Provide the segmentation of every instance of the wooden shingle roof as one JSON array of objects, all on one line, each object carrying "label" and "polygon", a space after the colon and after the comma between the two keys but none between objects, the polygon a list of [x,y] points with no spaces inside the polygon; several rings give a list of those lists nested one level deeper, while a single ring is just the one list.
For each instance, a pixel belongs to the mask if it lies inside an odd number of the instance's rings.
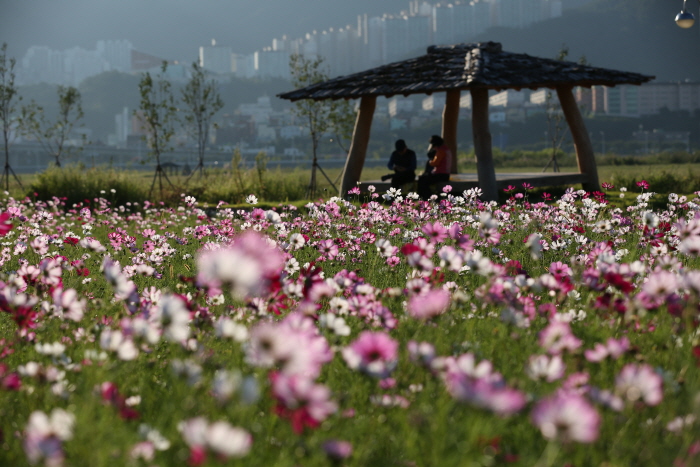
[{"label": "wooden shingle roof", "polygon": [[426,55],[385,65],[365,71],[336,78],[278,95],[278,97],[294,101],[301,99],[323,100],[328,99],[352,99],[373,95],[390,97],[394,95],[403,95],[483,88],[494,90],[552,88],[563,85],[590,87],[594,85],[614,86],[624,84],[638,85],[653,80],[653,76],[589,66],[567,61],[535,57],[525,54],[504,52],[499,42],[486,42],[441,46],[429,46]]}]

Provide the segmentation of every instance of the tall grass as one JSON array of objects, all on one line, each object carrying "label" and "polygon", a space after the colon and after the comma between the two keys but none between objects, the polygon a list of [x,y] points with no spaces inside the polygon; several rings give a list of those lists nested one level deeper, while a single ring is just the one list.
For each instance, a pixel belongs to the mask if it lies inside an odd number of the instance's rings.
[{"label": "tall grass", "polygon": [[72,165],[64,167],[51,167],[36,176],[34,180],[29,186],[28,196],[35,197],[40,200],[49,200],[55,197],[61,198],[69,206],[99,197],[103,197],[117,204],[147,200],[148,182],[141,180],[142,173],[104,168],[92,168],[88,169],[83,165]]}]

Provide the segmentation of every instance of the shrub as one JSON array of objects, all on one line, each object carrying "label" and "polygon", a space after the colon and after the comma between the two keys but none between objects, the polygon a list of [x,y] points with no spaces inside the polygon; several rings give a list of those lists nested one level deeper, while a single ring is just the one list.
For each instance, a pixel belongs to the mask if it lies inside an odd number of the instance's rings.
[{"label": "shrub", "polygon": [[120,171],[115,169],[95,168],[87,169],[81,164],[62,167],[51,167],[36,176],[35,180],[30,186],[30,196],[34,195],[38,200],[50,200],[55,196],[60,196],[68,207],[100,196],[110,200],[114,204],[119,205],[129,202],[140,202],[147,198],[147,183],[139,183],[139,179],[145,175],[139,172]]}]

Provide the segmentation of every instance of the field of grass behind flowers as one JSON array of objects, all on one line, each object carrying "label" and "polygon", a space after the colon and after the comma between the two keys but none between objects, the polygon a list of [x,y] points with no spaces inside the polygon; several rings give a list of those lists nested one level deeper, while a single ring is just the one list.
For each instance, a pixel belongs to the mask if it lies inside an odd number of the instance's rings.
[{"label": "field of grass behind flowers", "polygon": [[272,209],[256,208],[254,195],[247,209],[205,209],[193,196],[184,196],[174,208],[148,202],[111,203],[109,193],[70,206],[57,197],[47,202],[5,196],[0,202],[0,465],[101,466],[245,465],[250,466],[495,466],[691,466],[700,464],[700,335],[698,331],[700,296],[700,201],[694,197],[668,195],[663,209],[650,209],[654,193],[625,194],[635,201],[623,209],[607,202],[605,194],[570,190],[550,204],[530,202],[528,191],[519,189],[502,204],[481,202],[478,191],[446,193],[427,203],[406,195],[330,198],[298,208],[284,203]]}]

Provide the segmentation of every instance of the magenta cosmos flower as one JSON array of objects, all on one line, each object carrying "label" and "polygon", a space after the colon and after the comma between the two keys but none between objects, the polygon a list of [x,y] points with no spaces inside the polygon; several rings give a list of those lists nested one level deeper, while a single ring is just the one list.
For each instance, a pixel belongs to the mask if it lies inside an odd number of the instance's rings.
[{"label": "magenta cosmos flower", "polygon": [[549,440],[556,440],[566,443],[571,442],[590,443],[596,440],[599,434],[600,416],[593,406],[581,395],[574,393],[560,391],[553,396],[543,399],[536,404],[532,413],[532,421],[541,431],[544,437]]},{"label": "magenta cosmos flower", "polygon": [[342,351],[343,357],[350,368],[361,371],[371,376],[383,379],[389,376],[395,367],[397,362],[398,342],[391,338],[388,334],[381,332],[363,331],[356,340]]}]

